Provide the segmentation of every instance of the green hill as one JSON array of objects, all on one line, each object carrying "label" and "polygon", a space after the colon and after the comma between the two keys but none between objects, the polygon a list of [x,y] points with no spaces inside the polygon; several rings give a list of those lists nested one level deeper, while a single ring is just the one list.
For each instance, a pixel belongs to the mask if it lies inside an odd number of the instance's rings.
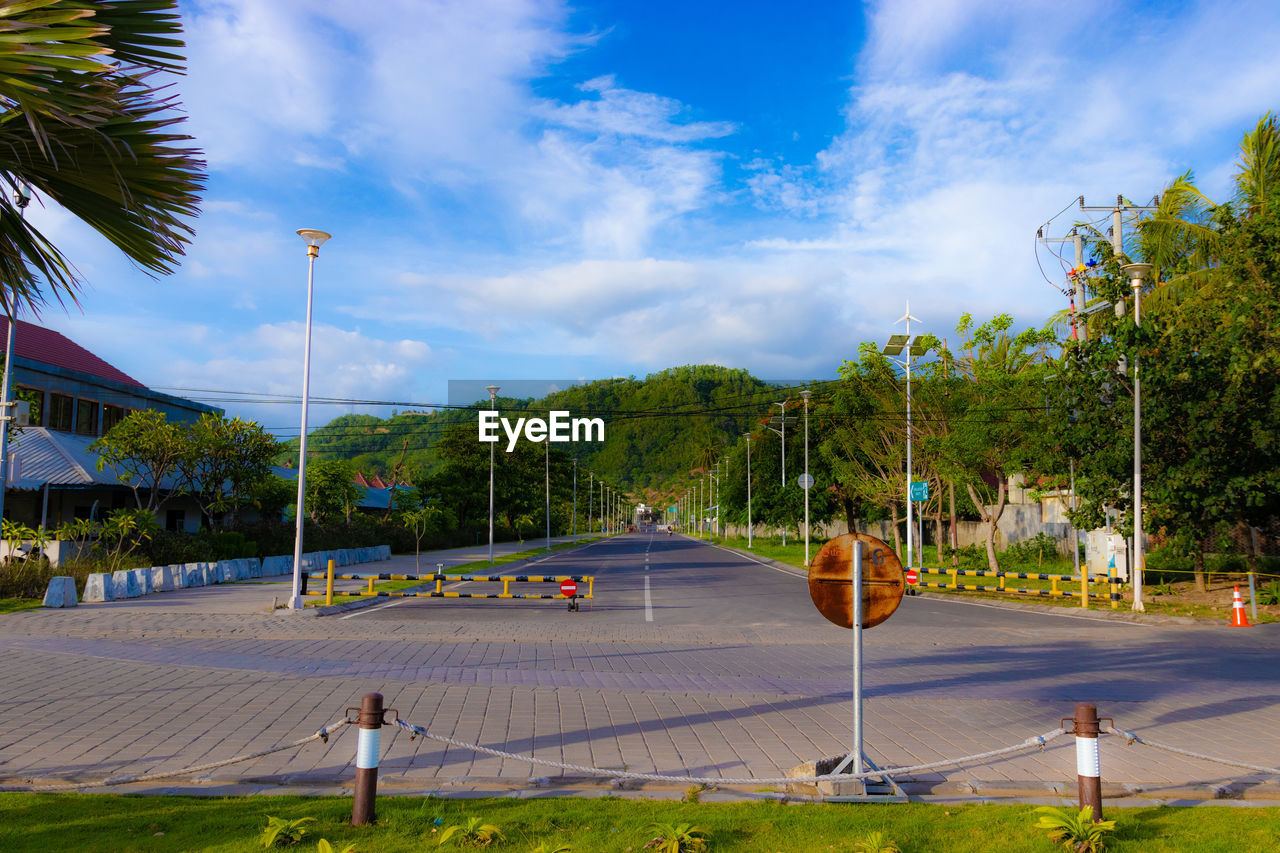
[{"label": "green hill", "polygon": [[[560,390],[538,400],[498,398],[496,408],[505,413],[521,411],[540,416],[551,410],[566,410],[574,417],[601,417],[605,422],[605,441],[557,445],[578,457],[581,471],[593,471],[624,487],[656,498],[670,493],[690,470],[712,463],[750,427],[766,416],[772,403],[781,398],[779,389],[758,379],[746,371],[707,365],[670,368],[641,379],[630,378],[601,380]],[[307,450],[322,458],[350,459],[363,473],[386,476],[402,458],[407,477],[436,471],[442,464],[434,448],[446,428],[457,423],[476,423],[478,406],[425,412],[403,412],[386,419],[368,415],[345,415],[310,433]]]}]

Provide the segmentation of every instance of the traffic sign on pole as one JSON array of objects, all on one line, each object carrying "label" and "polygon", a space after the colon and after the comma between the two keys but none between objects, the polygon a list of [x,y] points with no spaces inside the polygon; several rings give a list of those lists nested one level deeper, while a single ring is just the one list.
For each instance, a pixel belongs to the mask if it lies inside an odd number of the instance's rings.
[{"label": "traffic sign on pole", "polygon": [[921,502],[929,500],[929,481],[913,481],[910,485],[909,494],[910,500],[914,502]]},{"label": "traffic sign on pole", "polygon": [[807,490],[811,488],[814,484],[814,479],[810,474],[806,473],[801,475],[797,478],[797,482],[800,488]]},{"label": "traffic sign on pole", "polygon": [[913,569],[909,569],[903,573],[904,575],[906,583],[913,586],[919,584],[920,576],[917,570]]},{"label": "traffic sign on pole", "polygon": [[571,597],[577,595],[577,583],[571,579],[566,579],[561,581],[559,587],[561,594],[567,597]]}]

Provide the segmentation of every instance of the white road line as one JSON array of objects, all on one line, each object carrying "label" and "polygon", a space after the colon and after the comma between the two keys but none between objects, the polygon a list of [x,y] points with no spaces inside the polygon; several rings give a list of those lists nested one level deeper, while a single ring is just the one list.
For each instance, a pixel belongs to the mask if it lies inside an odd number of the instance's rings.
[{"label": "white road line", "polygon": [[375,607],[362,608],[346,615],[339,617],[340,620],[348,619],[353,617],[398,605],[403,603],[409,599],[401,598],[393,602]]},{"label": "white road line", "polygon": [[727,548],[717,545],[711,544],[712,547],[719,549],[736,556],[758,564],[778,572],[797,578],[807,580],[807,574],[799,574],[800,569],[792,570],[781,569],[755,558]]},{"label": "white road line", "polygon": [[645,622],[653,622],[653,612],[650,585],[650,578],[646,574],[645,579]]}]

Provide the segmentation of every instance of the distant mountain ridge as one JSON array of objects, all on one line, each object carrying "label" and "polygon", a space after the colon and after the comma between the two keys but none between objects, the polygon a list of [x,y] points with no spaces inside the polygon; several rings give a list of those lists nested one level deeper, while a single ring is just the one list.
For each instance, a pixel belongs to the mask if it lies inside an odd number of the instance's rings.
[{"label": "distant mountain ridge", "polygon": [[[781,399],[780,389],[751,375],[748,371],[711,365],[690,365],[670,368],[642,378],[606,379],[566,388],[539,399],[516,400],[499,396],[495,405],[501,412],[543,416],[551,410],[563,410],[575,417],[602,417],[605,423],[605,441],[558,445],[578,458],[581,473],[591,471],[627,488],[659,495],[687,477],[689,471],[713,464],[740,435],[767,415],[771,404]],[[308,434],[308,453],[322,458],[351,460],[365,477],[387,477],[401,458],[408,477],[431,472],[442,466],[434,447],[446,428],[459,423],[477,423],[477,412],[486,405],[421,412],[399,412],[385,419],[370,415],[344,415]]]}]

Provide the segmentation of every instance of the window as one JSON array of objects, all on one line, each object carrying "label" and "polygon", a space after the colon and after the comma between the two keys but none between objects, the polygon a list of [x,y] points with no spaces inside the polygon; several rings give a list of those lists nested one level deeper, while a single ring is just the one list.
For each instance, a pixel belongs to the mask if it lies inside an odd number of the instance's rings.
[{"label": "window", "polygon": [[54,392],[49,395],[49,416],[47,426],[54,430],[69,432],[72,431],[73,421],[74,397]]},{"label": "window", "polygon": [[82,398],[80,398],[76,407],[76,417],[75,432],[84,435],[97,435],[99,402]]},{"label": "window", "polygon": [[43,426],[42,414],[44,393],[42,389],[26,386],[18,385],[16,399],[28,402],[30,406],[30,426]]},{"label": "window", "polygon": [[102,430],[103,434],[107,433],[113,427],[123,419],[125,415],[123,407],[108,404],[104,404],[102,418]]},{"label": "window", "polygon": [[165,529],[171,532],[179,532],[183,531],[185,523],[185,510],[174,510],[172,509],[167,511]]}]

